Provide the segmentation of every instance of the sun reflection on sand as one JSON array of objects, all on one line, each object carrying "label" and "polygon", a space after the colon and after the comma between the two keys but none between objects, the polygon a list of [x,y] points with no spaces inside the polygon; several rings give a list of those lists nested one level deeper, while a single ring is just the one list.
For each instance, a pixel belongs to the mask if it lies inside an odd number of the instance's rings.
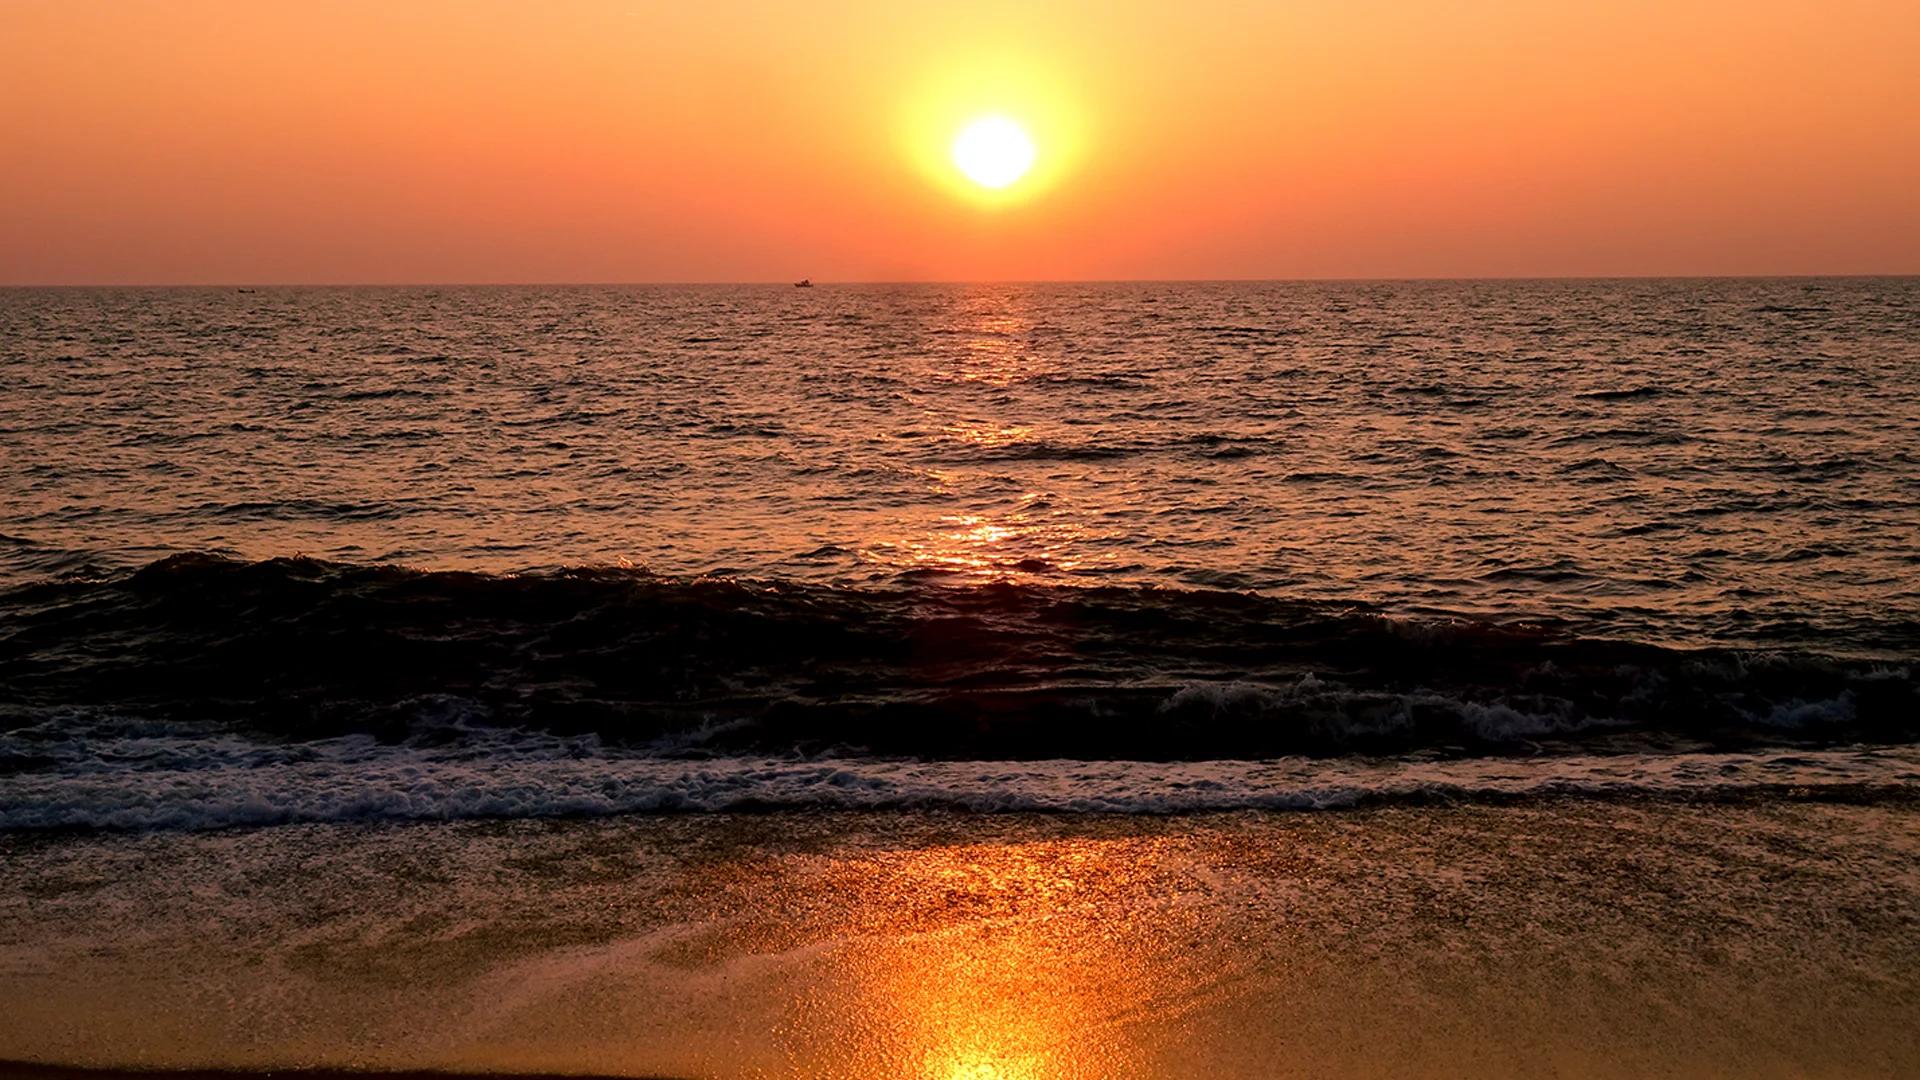
[{"label": "sun reflection on sand", "polygon": [[[1910,904],[1884,887],[1913,865],[1913,811],[1903,805],[1578,803],[1180,819],[814,814],[421,824],[404,828],[160,834],[17,844],[0,866],[9,979],[0,981],[0,1057],[151,1067],[434,1069],[450,1073],[903,1080],[1235,1077],[1805,1075],[1913,1074]],[[90,886],[154,864],[177,868],[135,889]],[[1698,903],[1678,913],[1649,880],[1673,881]],[[1808,921],[1815,909],[1855,913],[1853,918]],[[236,903],[199,903],[211,887]]]},{"label": "sun reflection on sand", "polygon": [[[840,1031],[864,1045],[850,1071],[940,1080],[1048,1080],[1056,1077],[1125,1076],[1140,1071],[1141,1021],[1163,1022],[1178,1011],[1171,990],[1190,979],[1168,938],[1181,913],[1150,902],[1116,920],[1092,917],[1115,891],[1138,892],[1154,868],[1129,865],[1127,842],[1062,840],[1032,843],[955,845],[890,851],[839,869],[848,877],[833,883],[833,892],[855,898],[857,937],[839,952],[833,965],[843,989],[808,1002],[793,1031]],[[793,1046],[797,1060],[833,1073],[846,1045]]]}]

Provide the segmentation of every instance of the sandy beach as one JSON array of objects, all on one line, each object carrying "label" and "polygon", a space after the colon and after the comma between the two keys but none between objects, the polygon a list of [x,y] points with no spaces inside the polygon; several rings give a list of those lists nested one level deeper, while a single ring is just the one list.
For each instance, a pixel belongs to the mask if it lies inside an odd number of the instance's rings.
[{"label": "sandy beach", "polygon": [[[139,1078],[174,1080],[241,1080],[250,1076],[275,1076],[281,1080],[444,1080],[447,1072],[380,1072],[363,1068],[276,1068],[272,1070],[237,1070],[225,1068],[71,1068],[58,1065],[32,1065],[23,1061],[0,1061],[0,1075],[12,1080],[133,1080]],[[557,1076],[507,1072],[489,1072],[490,1080],[559,1080]],[[569,1073],[565,1080],[631,1080],[622,1076],[582,1076]]]},{"label": "sandy beach", "polygon": [[0,1058],[106,1068],[349,1069],[692,1077],[1477,1076],[1492,1075],[1903,1076],[1920,1066],[1920,814],[1913,805],[1766,801],[1744,805],[1562,801],[1535,805],[1155,818],[864,814],[788,814],[378,826],[310,826],[191,834],[7,835],[0,879]]}]

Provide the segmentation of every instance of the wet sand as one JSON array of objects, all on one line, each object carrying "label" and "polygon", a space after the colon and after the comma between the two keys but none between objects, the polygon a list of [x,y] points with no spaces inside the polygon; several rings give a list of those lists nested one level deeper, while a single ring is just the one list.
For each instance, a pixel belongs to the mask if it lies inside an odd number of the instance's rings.
[{"label": "wet sand", "polygon": [[[277,1080],[445,1080],[452,1072],[377,1072],[349,1068],[277,1068],[271,1072],[236,1070],[231,1068],[75,1068],[62,1065],[34,1065],[25,1061],[0,1061],[0,1080],[249,1080],[255,1076],[272,1076]],[[531,1074],[527,1072],[489,1072],[489,1080],[633,1080],[624,1076],[579,1076],[575,1074]]]},{"label": "wet sand", "polygon": [[[1014,1078],[1124,1076],[1900,1076],[1920,1067],[1920,807],[1780,801],[1732,804],[1573,802],[1170,818],[916,814],[785,814],[394,826],[310,826],[200,834],[4,836],[0,854],[0,1058],[90,1067],[475,1071],[622,1076]],[[78,1074],[10,1069],[0,1074],[64,1080]]]}]

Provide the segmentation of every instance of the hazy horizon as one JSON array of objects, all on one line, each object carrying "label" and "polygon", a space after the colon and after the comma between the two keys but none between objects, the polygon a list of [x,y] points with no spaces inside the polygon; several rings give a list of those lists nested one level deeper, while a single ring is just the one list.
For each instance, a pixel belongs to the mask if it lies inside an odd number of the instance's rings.
[{"label": "hazy horizon", "polygon": [[[1526,282],[1588,282],[1864,280],[1920,278],[1920,271],[1844,273],[1660,274],[1397,276],[1248,277],[1022,278],[806,279],[813,287],[1024,285],[1073,285],[1314,284]],[[365,280],[257,281],[235,280],[176,281],[22,282],[0,284],[0,289],[241,289],[468,288],[608,288],[793,287],[795,279],[678,280],[607,280],[409,280],[375,281]]]}]

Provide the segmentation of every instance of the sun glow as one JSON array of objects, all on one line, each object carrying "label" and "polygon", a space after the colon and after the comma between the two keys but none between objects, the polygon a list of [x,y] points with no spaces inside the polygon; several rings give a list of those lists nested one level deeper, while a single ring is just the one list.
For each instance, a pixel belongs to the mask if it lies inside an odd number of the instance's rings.
[{"label": "sun glow", "polygon": [[947,63],[923,69],[896,97],[894,118],[903,162],[929,182],[929,190],[984,210],[1013,210],[1050,198],[1083,167],[1094,134],[1083,102],[1087,77],[1065,56],[1045,58],[996,53],[956,56]]},{"label": "sun glow", "polygon": [[1036,157],[1036,149],[1031,139],[1020,125],[1005,116],[988,116],[974,120],[959,132],[951,145],[951,156],[955,165],[973,182],[989,189],[1003,189],[1018,180],[1030,170]]}]

